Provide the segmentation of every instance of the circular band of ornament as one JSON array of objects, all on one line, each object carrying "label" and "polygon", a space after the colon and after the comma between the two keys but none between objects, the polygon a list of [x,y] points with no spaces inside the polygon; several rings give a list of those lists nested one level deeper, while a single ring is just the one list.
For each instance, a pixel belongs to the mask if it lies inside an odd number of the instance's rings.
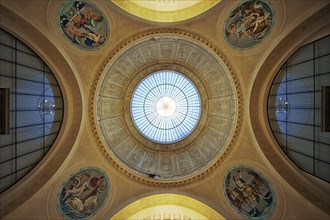
[{"label": "circular band of ornament", "polygon": [[[140,182],[153,186],[168,187],[182,185],[201,178],[216,168],[225,158],[236,141],[241,127],[242,115],[242,101],[241,88],[237,78],[228,62],[218,49],[203,39],[190,33],[175,29],[160,29],[139,34],[118,47],[106,60],[95,78],[91,93],[89,117],[99,146],[111,163],[126,175]],[[130,113],[130,101],[134,90],[140,81],[149,74],[161,70],[171,70],[179,72],[191,80],[197,86],[201,99],[202,113],[195,129],[188,137],[176,143],[168,144],[160,144],[149,140],[141,135],[134,125]]]}]

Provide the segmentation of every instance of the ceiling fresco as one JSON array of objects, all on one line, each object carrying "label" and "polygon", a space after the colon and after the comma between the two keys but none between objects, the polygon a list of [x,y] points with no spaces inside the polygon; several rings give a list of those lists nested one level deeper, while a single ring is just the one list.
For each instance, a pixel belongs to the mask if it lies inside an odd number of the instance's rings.
[{"label": "ceiling fresco", "polygon": [[108,197],[110,186],[109,178],[108,177],[103,170],[95,167],[86,167],[81,169],[70,175],[64,183],[58,195],[58,209],[61,215],[66,219],[85,219],[94,216],[101,208],[104,204]]},{"label": "ceiling fresco", "polygon": [[97,49],[103,46],[106,42],[109,36],[109,27],[106,18],[96,5],[87,1],[67,1],[61,8],[59,12],[58,23],[61,30],[64,36],[75,46],[79,48],[84,50]]},{"label": "ceiling fresco", "polygon": [[236,6],[230,13],[225,22],[224,38],[231,47],[239,49],[244,49],[254,47],[263,41],[267,36],[270,32],[273,26],[274,22],[274,13],[270,5],[264,1],[258,0],[248,0],[250,1],[245,1]]},{"label": "ceiling fresco", "polygon": [[264,176],[254,169],[250,167],[244,166],[236,166],[228,171],[225,177],[224,182],[224,192],[227,199],[231,206],[241,215],[250,219],[264,219],[272,214],[273,210],[275,206],[275,195],[273,190],[270,184]]}]

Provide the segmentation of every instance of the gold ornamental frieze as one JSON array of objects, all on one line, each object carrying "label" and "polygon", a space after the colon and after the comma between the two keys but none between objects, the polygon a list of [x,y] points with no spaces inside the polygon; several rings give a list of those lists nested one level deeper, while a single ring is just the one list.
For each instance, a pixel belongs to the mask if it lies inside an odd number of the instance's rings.
[{"label": "gold ornamental frieze", "polygon": [[[126,175],[138,181],[151,185],[167,187],[181,185],[201,178],[216,168],[225,158],[235,143],[241,127],[242,115],[242,98],[240,84],[228,61],[218,49],[205,40],[196,35],[175,29],[162,29],[147,32],[133,37],[111,53],[101,67],[93,83],[89,114],[96,138],[99,146],[111,163]],[[132,119],[131,98],[134,90],[144,78],[153,73],[161,70],[168,70],[178,72],[193,82],[199,92],[201,101],[201,113],[200,118],[193,132],[178,142],[166,144],[158,143],[148,139],[137,130]]]}]

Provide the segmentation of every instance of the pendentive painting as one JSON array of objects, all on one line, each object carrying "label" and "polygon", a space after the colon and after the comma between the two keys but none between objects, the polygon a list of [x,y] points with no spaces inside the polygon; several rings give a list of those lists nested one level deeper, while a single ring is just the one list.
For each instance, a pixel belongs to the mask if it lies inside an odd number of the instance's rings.
[{"label": "pendentive painting", "polygon": [[232,10],[226,20],[225,25],[224,36],[229,45],[235,48],[242,49],[250,48],[255,46],[264,40],[269,33],[273,25],[274,21],[274,14],[269,4],[263,1],[259,0],[249,0],[241,3]]},{"label": "pendentive painting", "polygon": [[237,166],[226,173],[224,184],[224,192],[226,197],[229,201],[230,205],[241,215],[250,219],[264,219],[270,216],[275,206],[275,201],[274,192],[266,178],[262,176],[259,172],[252,168],[244,166]]},{"label": "pendentive painting", "polygon": [[69,39],[72,44],[81,49],[97,49],[104,45],[108,37],[109,33],[109,29],[107,21],[105,17],[101,11],[93,4],[86,1],[67,1],[60,9],[59,19],[59,23],[60,27],[67,39]]},{"label": "pendentive painting", "polygon": [[101,170],[95,167],[88,167],[79,170],[71,175],[67,179],[62,186],[61,190],[58,196],[58,207],[61,214],[65,219],[85,219],[90,217],[96,214],[104,204],[108,196],[110,187],[110,183],[108,178],[106,174]]}]

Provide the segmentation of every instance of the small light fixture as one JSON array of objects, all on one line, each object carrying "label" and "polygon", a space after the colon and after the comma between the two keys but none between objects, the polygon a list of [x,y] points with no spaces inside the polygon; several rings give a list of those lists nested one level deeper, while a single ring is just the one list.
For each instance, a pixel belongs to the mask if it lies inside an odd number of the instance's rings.
[{"label": "small light fixture", "polygon": [[275,104],[275,108],[276,112],[281,114],[286,113],[287,113],[288,108],[288,104],[289,104],[287,100],[285,98],[279,97],[281,98],[276,98]]},{"label": "small light fixture", "polygon": [[55,106],[54,102],[46,99],[43,100],[38,104],[37,108],[42,114],[47,115],[53,115],[54,113]]}]

